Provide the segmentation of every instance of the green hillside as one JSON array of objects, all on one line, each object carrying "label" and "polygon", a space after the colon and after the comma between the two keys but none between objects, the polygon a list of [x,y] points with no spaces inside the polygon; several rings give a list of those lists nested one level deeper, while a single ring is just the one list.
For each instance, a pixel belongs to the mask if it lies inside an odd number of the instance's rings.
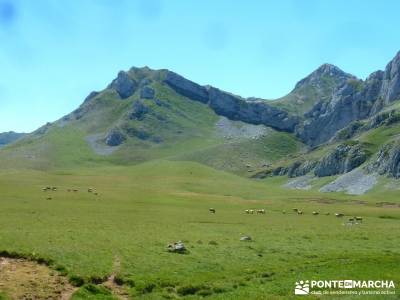
[{"label": "green hillside", "polygon": [[[109,87],[87,100],[74,112],[53,123],[49,123],[18,142],[3,149],[0,153],[0,160],[4,161],[3,168],[31,168],[41,170],[49,170],[108,165],[130,165],[154,159],[165,158],[180,160],[197,161],[221,170],[225,170],[244,175],[250,175],[249,164],[253,170],[296,152],[304,146],[290,134],[276,131],[261,125],[256,126],[237,121],[231,121],[219,116],[206,104],[184,97],[160,81],[166,71],[156,71],[145,68],[139,69],[133,68],[127,73],[138,82],[146,81],[146,86],[156,91],[152,99],[143,99],[140,89],[127,98],[121,99],[116,91]],[[124,141],[121,145],[109,146],[105,143],[107,134],[112,131],[118,131],[123,135]]]}]

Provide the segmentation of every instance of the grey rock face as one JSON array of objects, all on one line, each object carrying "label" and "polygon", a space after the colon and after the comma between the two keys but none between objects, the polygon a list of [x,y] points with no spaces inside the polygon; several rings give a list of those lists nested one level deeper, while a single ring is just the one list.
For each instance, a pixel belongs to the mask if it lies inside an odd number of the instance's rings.
[{"label": "grey rock face", "polygon": [[144,78],[140,81],[139,86],[142,87],[146,86],[150,84],[151,84],[152,80],[148,78]]},{"label": "grey rock face", "polygon": [[301,125],[296,128],[296,134],[307,144],[313,146],[321,144],[327,141],[334,136],[337,131],[347,126],[353,121],[360,120],[373,116],[385,107],[389,103],[400,98],[400,51],[393,60],[388,65],[384,71],[378,71],[371,74],[366,81],[357,80],[354,78],[348,79],[344,85],[335,91],[330,99],[324,102],[318,102],[309,112],[305,114],[306,119]]},{"label": "grey rock face", "polygon": [[208,104],[218,114],[232,120],[238,120],[257,125],[261,124],[275,128],[279,130],[293,131],[298,122],[298,118],[289,116],[288,113],[278,108],[268,105],[266,101],[259,101],[252,99],[252,101],[248,101],[242,98],[228,93],[212,87],[203,87],[172,72],[168,72],[164,81],[167,84],[177,92],[191,99]]},{"label": "grey rock face", "polygon": [[308,144],[313,146],[318,145],[327,141],[334,136],[337,131],[345,127],[355,120],[363,119],[369,116],[375,96],[370,95],[371,99],[367,98],[368,89],[360,91],[358,87],[349,82],[345,85],[333,95],[329,103],[318,103],[307,115],[308,119],[304,122],[302,126],[297,128],[297,135]]},{"label": "grey rock face", "polygon": [[155,93],[154,89],[148,86],[144,86],[141,90],[140,94],[141,98],[148,99],[153,99],[155,95]]},{"label": "grey rock face", "polygon": [[208,102],[208,93],[206,88],[191,81],[173,72],[168,71],[166,77],[164,81],[166,83],[177,92],[182,95],[194,100],[206,103]]},{"label": "grey rock face", "polygon": [[288,170],[288,168],[287,167],[283,167],[281,166],[276,168],[272,171],[272,175],[275,176],[283,176],[287,174]]},{"label": "grey rock face", "polygon": [[288,113],[278,108],[270,106],[264,101],[247,101],[244,99],[219,90],[210,86],[209,91],[209,106],[218,114],[233,120],[238,120],[256,125],[261,124],[280,130],[293,131],[298,122],[298,118],[289,116]]},{"label": "grey rock face", "polygon": [[387,65],[383,76],[383,80],[381,92],[382,97],[385,101],[387,103],[400,99],[400,52],[398,52],[394,59]]},{"label": "grey rock face", "polygon": [[362,148],[359,144],[353,145],[349,145],[343,144],[338,146],[335,150],[326,156],[319,162],[314,171],[315,175],[319,177],[329,176],[346,173],[354,169],[359,166],[366,161],[368,155]]},{"label": "grey rock face", "polygon": [[355,121],[351,123],[347,126],[336,133],[332,140],[333,141],[341,141],[349,139],[360,133],[365,132],[369,130],[383,126],[388,126],[392,124],[400,122],[400,112],[395,110],[391,110],[389,111],[385,111],[377,114],[369,119],[360,121]]},{"label": "grey rock face", "polygon": [[105,143],[109,146],[117,146],[123,143],[126,139],[126,138],[123,134],[119,129],[113,129],[106,135],[105,139]]},{"label": "grey rock face", "polygon": [[134,102],[131,114],[130,115],[130,119],[132,119],[143,120],[146,114],[150,112],[150,108],[142,101],[140,100],[135,102]]},{"label": "grey rock face", "polygon": [[307,174],[313,170],[316,167],[317,163],[317,162],[313,161],[309,161],[301,162],[303,161],[298,161],[289,166],[287,173],[288,177],[292,178],[295,177],[303,176]]},{"label": "grey rock face", "polygon": [[367,169],[370,172],[376,172],[381,175],[386,175],[397,178],[400,178],[400,140],[394,141],[385,145],[381,148],[375,161],[368,166]]},{"label": "grey rock face", "polygon": [[134,94],[134,93],[138,86],[137,82],[129,77],[128,73],[121,71],[120,73],[119,71],[117,78],[113,80],[109,87],[117,91],[117,92],[123,100],[124,99],[129,97]]}]

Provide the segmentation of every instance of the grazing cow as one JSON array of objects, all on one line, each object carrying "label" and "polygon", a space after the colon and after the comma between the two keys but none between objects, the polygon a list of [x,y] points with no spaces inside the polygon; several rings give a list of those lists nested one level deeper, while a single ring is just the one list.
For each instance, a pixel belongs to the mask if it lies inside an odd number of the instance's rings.
[{"label": "grazing cow", "polygon": [[312,214],[315,215],[319,215],[319,212],[313,211]]},{"label": "grazing cow", "polygon": [[246,209],[245,212],[247,214],[251,213],[250,212],[249,209]]},{"label": "grazing cow", "polygon": [[338,217],[342,217],[345,215],[342,213],[335,213],[335,216]]},{"label": "grazing cow", "polygon": [[250,209],[249,212],[250,214],[254,214],[254,210],[252,209]]},{"label": "grazing cow", "polygon": [[355,219],[356,221],[362,223],[363,219],[362,217],[356,216]]},{"label": "grazing cow", "polygon": [[265,214],[265,209],[258,209],[257,212],[257,214]]},{"label": "grazing cow", "polygon": [[88,192],[93,192],[93,189],[92,188],[88,188]]},{"label": "grazing cow", "polygon": [[215,214],[216,212],[217,211],[213,208],[209,208],[209,212]]},{"label": "grazing cow", "polygon": [[303,213],[303,211],[299,210],[297,210],[297,214],[300,215],[304,214]]},{"label": "grazing cow", "polygon": [[298,212],[298,209],[296,208],[291,209],[295,212]]},{"label": "grazing cow", "polygon": [[45,191],[43,192],[47,191],[47,188],[42,188],[42,191]]},{"label": "grazing cow", "polygon": [[73,192],[78,192],[78,190],[77,189],[73,189]]},{"label": "grazing cow", "polygon": [[56,187],[52,187],[53,192],[54,191],[57,191],[57,188]]},{"label": "grazing cow", "polygon": [[354,223],[355,219],[356,218],[350,218],[349,217],[348,222],[353,223]]},{"label": "grazing cow", "polygon": [[52,197],[48,197],[45,199],[49,200],[52,200]]}]

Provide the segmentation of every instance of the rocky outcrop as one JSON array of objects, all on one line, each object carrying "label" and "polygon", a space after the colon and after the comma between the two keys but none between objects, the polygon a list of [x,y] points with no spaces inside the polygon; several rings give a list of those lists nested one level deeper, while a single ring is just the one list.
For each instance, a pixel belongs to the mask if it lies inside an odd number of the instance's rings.
[{"label": "rocky outcrop", "polygon": [[373,101],[377,98],[374,97],[368,98],[366,89],[360,91],[358,85],[348,82],[332,96],[332,99],[328,102],[320,102],[315,105],[312,110],[305,115],[306,119],[303,124],[296,129],[296,133],[303,141],[309,145],[314,146],[324,143],[334,136],[337,131],[345,127],[355,120],[363,119],[369,116]]},{"label": "rocky outcrop", "polygon": [[300,160],[302,161],[296,161],[290,165],[288,166],[280,166],[272,170],[270,170],[264,171],[259,173],[254,176],[256,178],[264,178],[268,176],[282,176],[286,175],[290,178],[298,177],[303,176],[309,173],[316,167],[317,163],[316,161],[311,161],[305,160],[307,161]]},{"label": "rocky outcrop", "polygon": [[400,122],[400,111],[394,110],[385,111],[378,114],[368,119],[359,121],[354,121],[344,128],[338,131],[335,136],[330,140],[334,142],[340,141],[344,141],[352,138],[359,134],[360,134],[369,130],[383,126],[388,126]]},{"label": "rocky outcrop", "polygon": [[259,178],[264,178],[268,176],[282,176],[286,175],[290,178],[299,177],[306,175],[312,172],[315,176],[320,177],[336,175],[346,173],[358,167],[366,161],[370,154],[364,149],[362,144],[356,143],[345,143],[338,146],[332,151],[318,161],[314,160],[298,160],[288,166],[280,166],[271,170],[266,170],[258,173],[252,177]]},{"label": "rocky outcrop", "polygon": [[400,99],[400,52],[398,52],[396,56],[386,67],[383,77],[381,91],[381,96],[384,100],[386,104],[387,103]]},{"label": "rocky outcrop", "polygon": [[289,166],[287,174],[290,178],[303,176],[309,173],[316,167],[317,163],[316,161],[298,161]]},{"label": "rocky outcrop", "polygon": [[155,95],[155,93],[154,89],[148,86],[144,86],[143,88],[142,86],[140,93],[140,97],[144,99],[153,99]]},{"label": "rocky outcrop", "polygon": [[232,120],[238,120],[256,125],[261,124],[280,130],[293,132],[295,127],[298,123],[299,119],[290,115],[282,109],[270,105],[264,100],[247,100],[238,96],[225,92],[213,87],[203,87],[175,73],[168,71],[164,82],[169,86],[182,95],[193,100],[199,101],[209,105],[217,114]]},{"label": "rocky outcrop", "polygon": [[178,93],[182,95],[191,99],[205,103],[209,102],[208,101],[208,93],[206,88],[191,81],[173,72],[168,71],[165,77],[164,82],[167,84]]},{"label": "rocky outcrop", "polygon": [[114,89],[119,95],[121,99],[125,99],[133,95],[136,90],[138,86],[137,82],[129,76],[127,72],[121,71],[118,74],[117,78],[112,81],[108,88]]},{"label": "rocky outcrop", "polygon": [[376,114],[389,103],[400,98],[400,51],[393,60],[388,65],[384,71],[379,71],[372,73],[365,82],[354,78],[348,79],[344,85],[337,89],[328,101],[319,101],[310,111],[305,114],[305,121],[296,128],[296,134],[307,144],[313,146],[321,144],[327,141],[334,136],[336,132],[344,128],[354,121],[364,119],[372,116]]},{"label": "rocky outcrop", "polygon": [[113,129],[109,131],[105,138],[105,143],[109,146],[117,146],[123,143],[126,139],[125,135],[118,129]]},{"label": "rocky outcrop", "polygon": [[283,176],[287,174],[288,170],[288,168],[286,167],[280,166],[272,170],[272,175],[275,176]]},{"label": "rocky outcrop", "polygon": [[130,119],[132,119],[143,120],[146,114],[150,112],[150,107],[147,105],[146,105],[144,101],[140,100],[137,101],[133,103],[132,111],[130,114]]},{"label": "rocky outcrop", "polygon": [[368,157],[368,153],[364,150],[360,144],[341,144],[334,149],[331,153],[322,158],[315,168],[314,174],[319,177],[329,176],[346,173],[356,168],[362,164],[366,161]]},{"label": "rocky outcrop", "polygon": [[289,114],[281,109],[268,105],[265,100],[254,101],[256,100],[249,101],[234,95],[227,93],[215,88],[211,87],[209,89],[209,106],[218,114],[226,117],[232,120],[238,120],[256,125],[261,124],[280,130],[292,132],[299,121],[296,117],[289,116]]},{"label": "rocky outcrop", "polygon": [[375,161],[372,162],[366,169],[371,173],[376,172],[381,175],[386,175],[397,178],[400,178],[400,140],[396,140],[398,141],[393,141],[383,146],[380,150]]}]

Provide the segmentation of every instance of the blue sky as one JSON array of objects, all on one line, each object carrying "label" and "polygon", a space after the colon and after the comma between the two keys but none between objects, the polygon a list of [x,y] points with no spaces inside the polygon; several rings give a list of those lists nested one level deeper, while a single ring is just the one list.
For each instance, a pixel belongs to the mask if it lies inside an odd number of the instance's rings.
[{"label": "blue sky", "polygon": [[281,0],[277,1],[259,0],[235,1],[227,0],[56,0],[0,0],[0,131],[31,131],[48,121],[53,121],[75,109],[90,91],[103,89],[116,75],[118,70],[147,65],[153,68],[168,68],[200,84],[209,84],[243,96],[256,96],[271,99],[285,95],[293,88],[296,82],[324,63],[329,62],[361,78],[378,69],[383,69],[387,63],[400,49],[400,34],[398,30],[398,13],[400,9],[400,1],[338,0]]}]

